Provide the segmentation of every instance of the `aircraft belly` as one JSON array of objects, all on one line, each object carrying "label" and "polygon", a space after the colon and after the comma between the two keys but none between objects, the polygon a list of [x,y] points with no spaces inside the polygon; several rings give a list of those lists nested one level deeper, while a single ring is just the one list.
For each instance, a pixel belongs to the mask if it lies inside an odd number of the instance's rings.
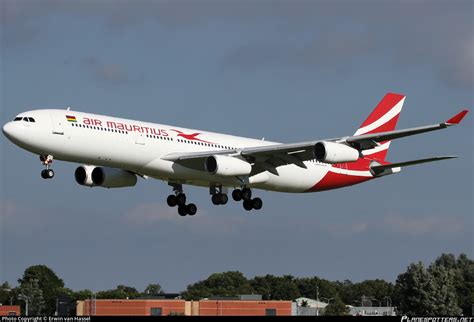
[{"label": "aircraft belly", "polygon": [[157,158],[140,169],[140,172],[147,175],[164,180],[173,181],[183,183],[208,186],[211,183],[221,184],[227,186],[239,186],[243,184],[237,177],[230,177],[218,176],[202,171],[191,169],[174,162],[164,160],[160,158]]},{"label": "aircraft belly", "polygon": [[323,165],[319,165],[308,163],[306,169],[293,165],[289,165],[278,167],[278,176],[268,172],[268,180],[264,183],[254,185],[257,188],[274,191],[298,193],[307,191],[323,178],[327,173],[329,171],[330,167]]}]

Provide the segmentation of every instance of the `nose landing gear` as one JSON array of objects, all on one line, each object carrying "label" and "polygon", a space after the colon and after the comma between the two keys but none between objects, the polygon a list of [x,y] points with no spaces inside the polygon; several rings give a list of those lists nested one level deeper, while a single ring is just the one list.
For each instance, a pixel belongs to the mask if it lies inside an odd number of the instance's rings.
[{"label": "nose landing gear", "polygon": [[40,158],[42,164],[47,168],[41,171],[41,177],[44,179],[52,179],[54,176],[54,172],[50,167],[50,166],[53,161],[53,156],[51,155],[41,155]]}]

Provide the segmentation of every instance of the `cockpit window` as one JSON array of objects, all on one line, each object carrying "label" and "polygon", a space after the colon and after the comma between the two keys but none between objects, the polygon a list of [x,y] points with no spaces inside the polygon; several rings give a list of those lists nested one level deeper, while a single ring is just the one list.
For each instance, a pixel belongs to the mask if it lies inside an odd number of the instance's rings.
[{"label": "cockpit window", "polygon": [[14,121],[21,121],[22,119],[22,117],[15,117]]},{"label": "cockpit window", "polygon": [[29,122],[27,117],[23,117],[23,121]]},{"label": "cockpit window", "polygon": [[28,117],[29,122],[35,122],[35,119],[31,117]]}]

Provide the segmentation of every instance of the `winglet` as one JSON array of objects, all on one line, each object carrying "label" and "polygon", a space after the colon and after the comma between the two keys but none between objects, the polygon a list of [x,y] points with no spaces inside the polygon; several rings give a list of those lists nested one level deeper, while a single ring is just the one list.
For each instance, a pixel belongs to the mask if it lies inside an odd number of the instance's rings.
[{"label": "winglet", "polygon": [[459,124],[466,115],[468,114],[469,110],[466,109],[460,112],[456,115],[451,118],[448,121],[444,122],[448,125],[452,125]]}]

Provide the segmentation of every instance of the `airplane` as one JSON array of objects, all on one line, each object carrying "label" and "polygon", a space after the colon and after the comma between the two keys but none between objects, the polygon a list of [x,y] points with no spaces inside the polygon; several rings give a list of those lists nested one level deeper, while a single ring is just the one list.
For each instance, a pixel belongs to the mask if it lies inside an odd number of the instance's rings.
[{"label": "airplane", "polygon": [[76,168],[74,175],[78,184],[90,187],[114,188],[136,186],[138,176],[146,179],[150,177],[168,182],[174,192],[167,197],[167,204],[171,207],[177,207],[179,216],[196,215],[197,205],[188,202],[182,185],[208,186],[213,205],[225,205],[228,201],[228,189],[232,187],[232,198],[236,201],[241,201],[245,210],[260,210],[264,204],[261,198],[254,197],[252,189],[294,193],[316,192],[346,187],[400,172],[402,167],[454,158],[456,156],[441,156],[395,163],[387,162],[386,157],[392,140],[445,128],[459,124],[469,111],[465,109],[443,123],[399,130],[394,130],[405,100],[404,94],[387,93],[359,128],[352,136],[295,143],[280,143],[147,122],[138,121],[63,109],[41,109],[21,113],[3,126],[3,134],[17,146],[38,155],[44,167],[41,173],[42,178],[49,179],[55,177],[51,164],[54,159],[83,164]]}]

